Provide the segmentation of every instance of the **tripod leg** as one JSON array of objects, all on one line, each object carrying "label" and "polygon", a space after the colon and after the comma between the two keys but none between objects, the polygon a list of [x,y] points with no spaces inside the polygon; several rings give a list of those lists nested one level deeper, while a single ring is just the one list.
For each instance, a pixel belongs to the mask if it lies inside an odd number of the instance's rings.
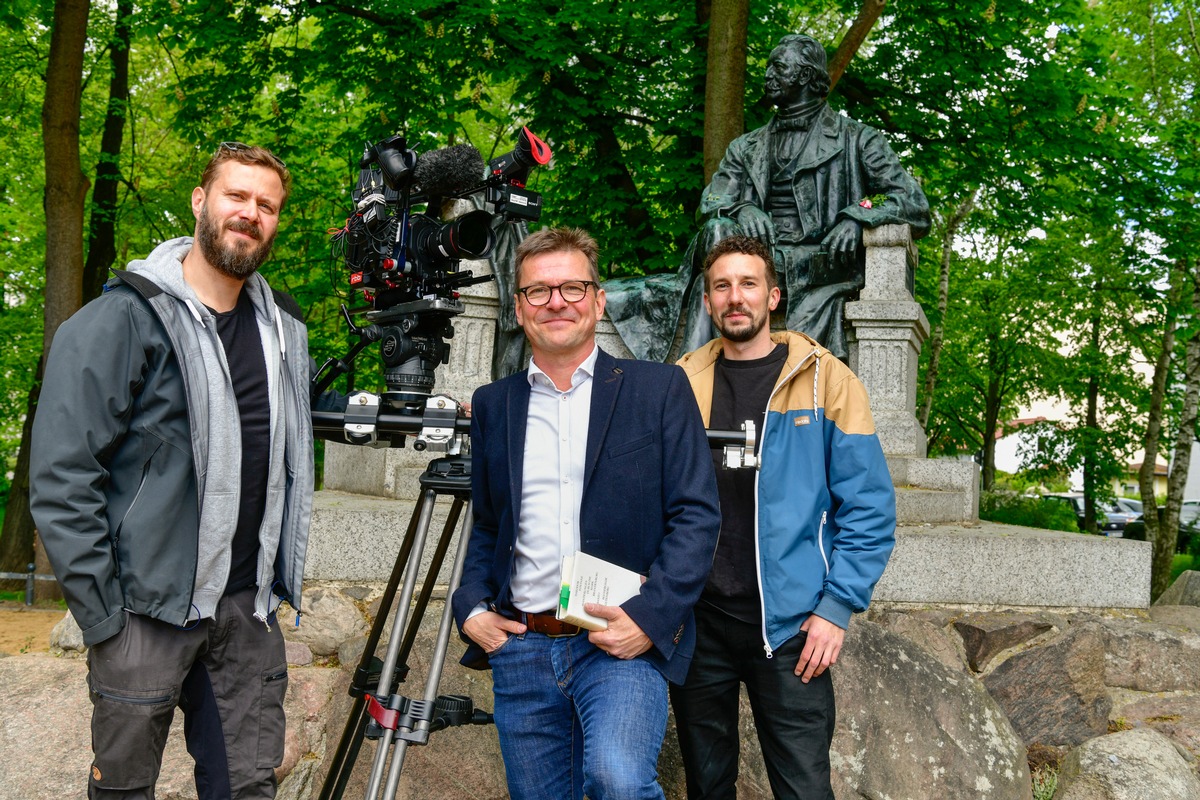
[{"label": "tripod leg", "polygon": [[[398,633],[404,630],[408,615],[436,495],[434,489],[426,489],[423,493],[419,516],[409,557],[400,600],[395,612],[395,618],[376,694],[381,697],[389,697],[393,673],[398,660],[401,638]],[[371,772],[366,795],[367,800],[377,796],[395,734],[393,730],[385,728],[377,748]]]},{"label": "tripod leg", "polygon": [[[434,653],[430,662],[423,699],[431,705],[435,702],[448,648],[449,640],[454,624],[452,607],[450,599],[460,582],[469,538],[473,523],[472,505],[468,501],[459,534],[459,543],[447,589],[447,596],[440,623]],[[394,800],[401,776],[407,743],[404,739],[397,742],[383,800]],[[417,723],[415,730],[428,730],[429,723],[423,720]],[[462,501],[456,500],[456,507]]]},{"label": "tripod leg", "polygon": [[427,502],[426,494],[422,493],[417,500],[386,588],[380,602],[380,606],[354,676],[355,685],[350,691],[355,697],[348,719],[320,793],[317,800],[341,800],[361,747],[368,718],[364,694],[366,681],[376,649],[410,555],[423,506]]},{"label": "tripod leg", "polygon": [[460,518],[465,501],[458,498],[454,498],[435,551],[431,559],[421,591],[414,605],[413,612],[402,644],[398,663],[406,664],[419,631],[421,621],[425,614],[452,539],[454,530]]}]

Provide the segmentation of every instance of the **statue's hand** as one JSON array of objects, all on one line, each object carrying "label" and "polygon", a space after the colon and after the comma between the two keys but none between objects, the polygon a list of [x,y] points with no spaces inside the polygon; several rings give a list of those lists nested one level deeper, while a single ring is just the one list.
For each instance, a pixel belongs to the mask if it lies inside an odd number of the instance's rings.
[{"label": "statue's hand", "polygon": [[769,247],[773,246],[774,232],[774,227],[769,214],[756,206],[746,205],[737,212],[736,219],[746,235],[759,239]]},{"label": "statue's hand", "polygon": [[824,239],[821,244],[821,249],[828,252],[831,262],[836,265],[849,265],[854,263],[857,252],[862,247],[862,227],[860,223],[851,219],[842,219]]}]

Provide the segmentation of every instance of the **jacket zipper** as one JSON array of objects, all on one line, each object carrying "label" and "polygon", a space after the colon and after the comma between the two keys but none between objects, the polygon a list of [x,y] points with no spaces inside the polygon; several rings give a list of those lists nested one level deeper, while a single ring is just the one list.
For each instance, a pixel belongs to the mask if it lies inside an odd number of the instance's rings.
[{"label": "jacket zipper", "polygon": [[826,524],[827,518],[827,510],[822,510],[822,514],[818,534],[818,545],[824,564],[825,570],[825,574],[828,575],[830,568],[828,558],[824,552],[823,539],[823,530]]},{"label": "jacket zipper", "polygon": [[[771,401],[781,388],[791,380],[817,351],[815,350],[797,364],[784,378],[780,380],[770,394],[763,418],[762,434],[759,438],[759,455],[755,469],[754,520],[755,563],[762,621],[761,631],[765,656],[768,660],[773,658],[773,649],[770,645],[767,632],[767,615],[761,565],[762,561],[758,522],[759,483],[762,466],[762,455],[765,451],[765,440],[768,426],[769,412]],[[816,415],[816,376],[814,376],[814,418]]]},{"label": "jacket zipper", "polygon": [[[124,524],[130,514],[138,501],[146,483],[150,467],[150,461],[153,457],[153,453],[150,460],[149,458],[143,465],[138,487],[130,504],[114,532],[113,541],[113,546],[115,550],[119,543]],[[119,576],[119,563],[117,566],[117,573]]]}]

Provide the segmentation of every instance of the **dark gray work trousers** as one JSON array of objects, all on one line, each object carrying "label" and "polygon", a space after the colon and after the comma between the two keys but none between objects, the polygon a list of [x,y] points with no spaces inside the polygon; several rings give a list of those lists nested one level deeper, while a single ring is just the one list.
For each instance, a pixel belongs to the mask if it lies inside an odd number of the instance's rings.
[{"label": "dark gray work trousers", "polygon": [[88,797],[94,800],[153,800],[166,740],[176,706],[183,710],[185,741],[195,761],[195,779],[200,800],[275,798],[274,768],[282,762],[285,725],[283,704],[287,683],[285,645],[273,617],[271,628],[253,617],[255,589],[230,594],[219,602],[214,617],[185,630],[142,615],[129,614],[121,633],[90,648],[88,654],[94,760],[89,781]]},{"label": "dark gray work trousers", "polygon": [[784,643],[769,660],[765,655],[760,628],[700,605],[696,609],[697,645],[685,684],[671,687],[671,701],[675,716],[689,800],[728,800],[735,797],[740,747],[738,723],[740,684],[745,684],[773,796],[782,800],[833,800],[829,752],[835,728],[835,697],[829,670],[805,684],[793,673],[807,637],[803,632]]}]

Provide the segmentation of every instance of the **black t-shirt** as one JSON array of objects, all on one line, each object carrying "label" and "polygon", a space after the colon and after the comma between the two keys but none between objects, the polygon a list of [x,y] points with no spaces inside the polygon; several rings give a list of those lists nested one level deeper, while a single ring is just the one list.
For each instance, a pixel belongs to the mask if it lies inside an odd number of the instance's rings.
[{"label": "black t-shirt", "polygon": [[253,305],[247,293],[243,290],[234,309],[227,312],[215,312],[217,331],[224,348],[240,417],[242,448],[240,479],[241,484],[238,520],[231,547],[231,562],[225,595],[257,585],[257,564],[260,547],[259,532],[265,507],[266,490],[270,456],[270,412],[268,382],[262,343]]},{"label": "black t-shirt", "polygon": [[[760,624],[761,614],[757,573],[755,531],[755,469],[728,469],[723,466],[721,450],[713,449],[722,520],[722,525],[713,566],[701,601],[745,622]],[[746,420],[753,420],[761,437],[767,406],[787,355],[787,346],[779,343],[768,356],[750,360],[730,360],[720,356],[716,364],[709,424],[712,429],[739,430]]]}]

